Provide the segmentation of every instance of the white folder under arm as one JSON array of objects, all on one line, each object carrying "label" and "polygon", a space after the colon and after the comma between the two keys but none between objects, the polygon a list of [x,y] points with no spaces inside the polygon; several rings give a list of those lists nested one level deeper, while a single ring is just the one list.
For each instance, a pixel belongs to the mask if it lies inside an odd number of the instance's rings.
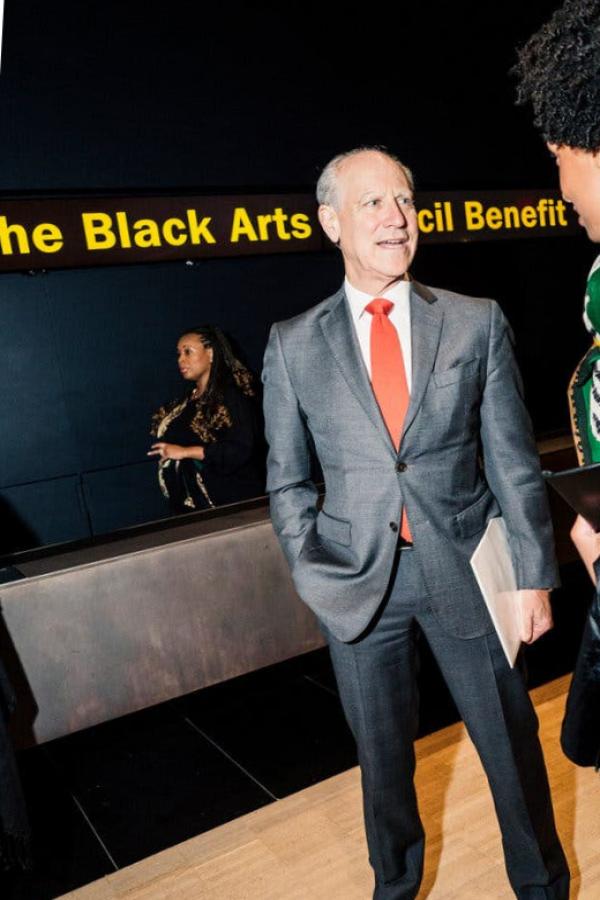
[{"label": "white folder under arm", "polygon": [[521,644],[521,607],[518,601],[518,594],[515,574],[504,521],[500,516],[489,521],[485,532],[471,558],[471,565],[502,646],[511,668],[514,664]]}]

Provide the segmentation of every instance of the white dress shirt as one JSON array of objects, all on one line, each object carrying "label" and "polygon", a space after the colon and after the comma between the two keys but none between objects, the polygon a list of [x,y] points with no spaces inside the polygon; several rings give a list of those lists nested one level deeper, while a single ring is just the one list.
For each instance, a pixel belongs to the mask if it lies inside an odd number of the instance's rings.
[{"label": "white dress shirt", "polygon": [[[407,280],[396,282],[391,288],[375,296],[389,300],[394,304],[388,316],[398,333],[403,356],[409,393],[412,385],[412,360],[410,303],[409,299],[411,283]],[[346,278],[344,288],[350,309],[352,319],[365,365],[370,379],[371,375],[370,348],[370,334],[372,315],[364,309],[375,297],[357,289]]]}]

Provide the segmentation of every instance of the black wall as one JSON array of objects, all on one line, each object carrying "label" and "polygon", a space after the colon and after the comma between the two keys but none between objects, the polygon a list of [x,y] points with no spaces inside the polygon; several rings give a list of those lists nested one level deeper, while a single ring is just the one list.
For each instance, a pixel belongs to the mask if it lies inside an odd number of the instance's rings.
[{"label": "black wall", "polygon": [[[556,171],[526,111],[513,108],[514,87],[507,73],[514,60],[514,47],[550,14],[554,4],[506,2],[492,11],[462,2],[445,11],[423,4],[421,12],[386,3],[353,19],[343,6],[329,5],[326,17],[303,4],[227,4],[217,11],[197,2],[43,3],[38,0],[7,0],[0,85],[0,191],[6,194],[64,191],[182,189],[224,191],[311,188],[320,167],[335,153],[362,143],[385,143],[414,168],[420,188],[464,189],[556,186]],[[269,323],[305,309],[337,288],[342,272],[336,253],[201,262],[193,267],[176,264],[0,276],[3,450],[0,456],[0,498],[10,529],[2,550],[84,536],[155,518],[166,512],[155,482],[154,463],[146,459],[150,413],[181,390],[173,350],[180,330],[200,321],[216,321],[231,335],[247,362],[258,373]],[[587,341],[580,317],[584,279],[595,252],[582,236],[422,248],[413,273],[427,283],[498,298],[514,326],[532,415],[538,434],[568,430],[565,384]],[[351,34],[342,39],[341,23]]]}]

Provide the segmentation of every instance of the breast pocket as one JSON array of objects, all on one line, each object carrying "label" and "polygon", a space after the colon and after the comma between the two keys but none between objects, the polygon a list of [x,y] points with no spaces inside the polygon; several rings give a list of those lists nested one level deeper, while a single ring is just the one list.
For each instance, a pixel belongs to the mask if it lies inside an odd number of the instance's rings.
[{"label": "breast pocket", "polygon": [[433,380],[436,387],[441,388],[451,385],[458,384],[476,378],[479,372],[480,358],[474,358],[466,362],[461,363],[447,369],[433,372]]},{"label": "breast pocket", "polygon": [[436,419],[439,435],[451,439],[459,433],[471,432],[477,425],[481,389],[479,380],[480,358],[474,358],[446,369],[433,372],[427,393],[427,402],[430,412]]}]

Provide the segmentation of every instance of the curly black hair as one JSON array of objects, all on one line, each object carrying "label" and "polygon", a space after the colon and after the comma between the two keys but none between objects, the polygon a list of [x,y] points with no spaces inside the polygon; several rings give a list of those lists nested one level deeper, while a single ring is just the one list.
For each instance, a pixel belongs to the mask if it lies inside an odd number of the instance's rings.
[{"label": "curly black hair", "polygon": [[243,394],[252,397],[254,393],[251,374],[235,356],[229,341],[219,326],[206,324],[192,327],[181,333],[181,337],[188,334],[193,334],[199,337],[204,346],[213,350],[213,358],[208,382],[203,397],[203,402],[208,406],[215,402],[220,402],[223,389],[226,383],[233,381]]},{"label": "curly black hair", "polygon": [[[204,346],[213,350],[213,357],[207,386],[201,396],[193,400],[196,406],[196,412],[190,424],[191,428],[204,444],[216,441],[216,432],[232,424],[231,414],[224,402],[224,392],[227,385],[233,383],[241,393],[248,397],[255,395],[251,373],[236,357],[226,336],[218,326],[206,324],[192,327],[182,332],[181,336],[192,334],[198,337]],[[189,390],[185,398],[176,400],[160,408],[152,417],[151,435],[158,436],[161,422],[165,428],[164,420],[173,413],[178,415],[194,395],[194,390]]]},{"label": "curly black hair", "polygon": [[551,143],[592,151],[600,149],[600,0],[567,0],[538,32],[532,36],[518,53],[519,61],[511,72],[520,79],[517,91],[517,104],[531,102],[534,110],[534,124],[541,130],[545,140]]}]

